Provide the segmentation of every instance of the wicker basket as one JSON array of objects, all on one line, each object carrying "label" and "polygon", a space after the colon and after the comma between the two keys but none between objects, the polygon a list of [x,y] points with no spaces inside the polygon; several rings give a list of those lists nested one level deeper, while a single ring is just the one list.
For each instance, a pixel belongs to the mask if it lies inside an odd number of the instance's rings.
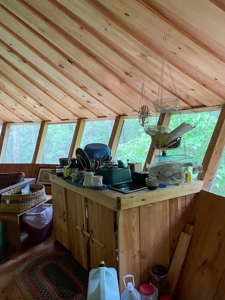
[{"label": "wicker basket", "polygon": [[151,136],[154,148],[163,150],[170,149],[174,149],[179,147],[181,143],[181,137],[178,138],[173,141],[172,141],[167,145],[160,146],[156,141],[154,136]]},{"label": "wicker basket", "polygon": [[16,188],[2,194],[1,197],[0,208],[0,212],[17,213],[21,213],[37,205],[46,200],[45,186],[38,184],[30,184],[30,189],[31,193],[27,194],[21,194],[21,187]]}]

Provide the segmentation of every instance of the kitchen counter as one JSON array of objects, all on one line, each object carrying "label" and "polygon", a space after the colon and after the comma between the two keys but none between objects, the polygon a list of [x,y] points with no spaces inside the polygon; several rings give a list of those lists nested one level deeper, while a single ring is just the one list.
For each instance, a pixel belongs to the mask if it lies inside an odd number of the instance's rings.
[{"label": "kitchen counter", "polygon": [[166,188],[159,188],[155,190],[148,190],[148,189],[135,192],[129,194],[125,194],[109,189],[101,190],[97,190],[85,188],[81,188],[71,184],[67,182],[60,177],[50,174],[50,178],[51,182],[53,182],[93,200],[115,211],[122,210],[149,204],[155,203],[161,201],[170,199],[175,197],[179,197],[191,194],[198,193],[201,189],[204,181],[197,180],[193,180],[189,183],[183,183],[185,184],[167,186]]},{"label": "kitchen counter", "polygon": [[189,216],[195,196],[202,188],[203,182],[198,180],[193,180],[189,183],[185,183],[178,186],[169,186],[155,190],[143,190],[128,194],[124,194],[110,189],[98,190],[77,187],[54,175],[50,174],[50,179],[52,187],[53,217],[53,230],[55,238],[66,247],[80,264],[88,270],[98,267],[100,261],[104,260],[108,267],[113,267],[117,270],[119,278],[120,291],[124,291],[123,276],[127,274],[133,274],[137,288],[143,283],[149,282],[149,278],[151,267],[155,264],[161,264],[167,267],[169,266],[181,232],[189,220]]}]

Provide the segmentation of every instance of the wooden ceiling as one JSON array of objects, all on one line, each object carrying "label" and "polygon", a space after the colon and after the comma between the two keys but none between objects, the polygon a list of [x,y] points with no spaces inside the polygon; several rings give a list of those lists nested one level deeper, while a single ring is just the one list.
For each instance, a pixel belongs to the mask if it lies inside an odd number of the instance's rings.
[{"label": "wooden ceiling", "polygon": [[[151,112],[155,112],[153,103],[158,97],[159,86],[163,87],[162,99],[174,99],[177,93],[179,100],[179,109],[188,111],[220,108],[225,102],[225,9],[224,0],[118,0],[0,0],[0,123],[9,122],[70,122],[79,119],[113,119],[118,115],[137,116],[140,106],[147,104]],[[166,51],[167,61],[163,60],[163,55]],[[168,63],[162,71],[163,61]],[[144,82],[144,94],[140,93]]]}]

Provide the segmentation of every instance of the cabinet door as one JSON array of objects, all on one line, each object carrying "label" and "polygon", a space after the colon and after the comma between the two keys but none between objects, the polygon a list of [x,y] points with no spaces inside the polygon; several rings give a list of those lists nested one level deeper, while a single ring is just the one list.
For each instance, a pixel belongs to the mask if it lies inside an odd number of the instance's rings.
[{"label": "cabinet door", "polygon": [[66,193],[68,212],[67,210],[68,224],[69,244],[71,252],[75,259],[86,269],[88,269],[88,240],[89,240],[88,236],[82,233],[83,230],[86,234],[87,232],[86,209],[86,198],[74,192],[67,190]]},{"label": "cabinet door", "polygon": [[98,268],[100,261],[104,260],[108,267],[113,267],[117,270],[117,258],[116,251],[117,247],[116,244],[115,222],[116,222],[115,218],[116,216],[114,211],[87,198],[88,208],[88,230],[91,235],[89,242],[90,252],[90,268]]},{"label": "cabinet door", "polygon": [[53,230],[55,239],[59,241],[62,245],[68,249],[69,249],[68,242],[67,225],[67,221],[66,206],[65,199],[64,188],[54,183],[52,183],[52,192],[53,212]]}]

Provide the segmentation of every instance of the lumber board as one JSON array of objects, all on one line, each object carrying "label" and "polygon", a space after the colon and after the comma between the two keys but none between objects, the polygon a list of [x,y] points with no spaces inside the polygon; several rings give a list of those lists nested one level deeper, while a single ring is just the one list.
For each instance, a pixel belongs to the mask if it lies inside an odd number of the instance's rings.
[{"label": "lumber board", "polygon": [[194,230],[194,226],[189,224],[187,224],[185,228],[185,231],[181,232],[180,236],[174,255],[173,259],[171,263],[168,275],[168,279],[170,288],[170,292],[172,296],[173,295],[176,287],[181,269],[188,249],[193,231]]}]

